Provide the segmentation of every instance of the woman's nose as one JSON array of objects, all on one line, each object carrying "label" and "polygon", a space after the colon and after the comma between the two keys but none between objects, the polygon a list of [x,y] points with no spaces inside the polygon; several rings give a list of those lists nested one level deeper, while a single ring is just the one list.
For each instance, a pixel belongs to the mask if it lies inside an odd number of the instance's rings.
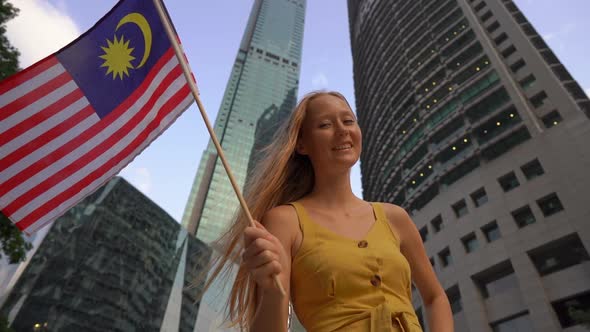
[{"label": "woman's nose", "polygon": [[341,123],[338,127],[338,134],[341,135],[348,135],[349,133],[349,128],[348,128],[342,124]]}]

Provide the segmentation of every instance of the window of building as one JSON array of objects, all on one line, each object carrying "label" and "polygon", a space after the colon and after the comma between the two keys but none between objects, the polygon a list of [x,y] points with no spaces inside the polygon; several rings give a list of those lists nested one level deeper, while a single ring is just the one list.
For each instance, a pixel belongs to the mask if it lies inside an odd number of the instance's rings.
[{"label": "window of building", "polygon": [[452,264],[452,257],[450,251],[448,247],[447,247],[441,251],[438,255],[443,266],[444,267],[446,267]]},{"label": "window of building", "polygon": [[470,233],[462,238],[461,240],[466,252],[466,253],[470,253],[476,250],[479,246],[479,244],[477,239],[475,233]]},{"label": "window of building", "polygon": [[[500,88],[476,103],[471,106],[465,111],[467,116],[471,122],[473,124],[477,122],[482,118],[492,113],[497,111],[501,108],[505,108],[505,105],[511,100],[507,92],[504,88]],[[488,134],[488,132],[482,132],[477,132],[476,136],[479,142],[479,138],[484,136]],[[512,106],[510,109],[511,114],[515,114],[516,110]]]},{"label": "window of building", "polygon": [[546,217],[550,216],[564,209],[556,193],[552,193],[542,198],[537,200],[537,203],[544,215]]},{"label": "window of building", "polygon": [[516,210],[511,213],[517,225],[521,228],[534,223],[536,222],[536,219],[529,206],[527,205],[525,206],[520,208]]},{"label": "window of building", "polygon": [[553,308],[559,320],[562,327],[566,328],[580,324],[584,316],[583,311],[587,312],[590,311],[590,292],[586,292],[566,299],[559,300],[552,303]]},{"label": "window of building", "polygon": [[484,298],[488,298],[504,292],[513,292],[519,289],[519,284],[510,261],[504,261],[485,270],[473,276],[472,279],[477,286]]},{"label": "window of building", "polygon": [[547,49],[548,47],[548,46],[541,36],[534,36],[530,38],[530,39],[533,45],[539,50]]},{"label": "window of building", "polygon": [[494,21],[491,25],[487,27],[487,30],[490,34],[497,30],[500,26],[498,22],[499,21]]},{"label": "window of building", "polygon": [[506,33],[503,33],[494,39],[494,41],[496,45],[500,45],[503,42],[508,39],[508,37]]},{"label": "window of building", "polygon": [[457,313],[462,311],[462,305],[461,296],[458,285],[454,285],[445,291],[449,301],[453,315]]},{"label": "window of building", "polygon": [[544,91],[542,91],[530,98],[530,101],[532,105],[536,108],[538,108],[542,106],[545,102],[548,97]]},{"label": "window of building", "polygon": [[560,114],[557,110],[554,110],[542,117],[542,120],[546,128],[550,128],[560,123],[563,119]]},{"label": "window of building", "polygon": [[493,16],[492,12],[489,10],[481,16],[481,21],[484,22],[485,22]]},{"label": "window of building", "polygon": [[439,215],[436,217],[430,222],[435,232],[436,233],[437,233],[443,229],[443,221],[441,216]]},{"label": "window of building", "polygon": [[524,90],[528,90],[530,87],[534,86],[534,84],[536,80],[534,76],[534,75],[531,74],[526,77],[519,82],[521,86]]},{"label": "window of building", "polygon": [[473,156],[466,160],[461,163],[461,164],[445,174],[441,178],[441,183],[445,185],[450,185],[468,174],[475,169],[480,166],[480,162],[478,156]]},{"label": "window of building", "polygon": [[518,12],[513,15],[514,18],[518,24],[522,24],[527,23],[527,20],[521,12]]},{"label": "window of building", "polygon": [[544,174],[544,170],[538,159],[535,159],[531,161],[520,167],[527,180],[531,180],[535,178]]},{"label": "window of building", "polygon": [[474,8],[475,11],[477,12],[484,8],[486,5],[485,1],[482,1],[478,3]]},{"label": "window of building", "polygon": [[468,212],[467,206],[465,200],[463,199],[459,201],[452,205],[452,208],[457,218],[459,218],[467,214]]},{"label": "window of building", "polygon": [[421,228],[419,232],[422,239],[422,242],[426,242],[428,239],[428,230],[427,226],[425,226]]},{"label": "window of building", "polygon": [[508,58],[511,55],[516,52],[516,49],[514,45],[511,45],[503,51],[501,53],[504,58]]},{"label": "window of building", "polygon": [[511,172],[506,174],[499,178],[498,177],[498,181],[504,192],[507,192],[519,186],[520,184],[514,172]]},{"label": "window of building", "polygon": [[491,323],[490,326],[493,332],[504,332],[527,331],[533,331],[533,326],[528,312],[524,312],[513,316],[508,317],[496,322]]},{"label": "window of building", "polygon": [[470,195],[476,207],[479,207],[484,204],[488,201],[488,197],[486,192],[484,188],[482,187]]},{"label": "window of building", "polygon": [[525,62],[523,59],[520,59],[518,60],[510,66],[510,68],[513,73],[517,73],[520,69],[524,67],[526,63]]},{"label": "window of building", "polygon": [[502,237],[498,226],[496,221],[492,221],[481,228],[482,232],[486,238],[487,242],[492,242]]},{"label": "window of building", "polygon": [[[514,130],[491,145],[483,149],[481,155],[485,160],[489,161],[494,159],[509,151],[516,146],[526,141],[531,138],[531,136],[526,126],[521,126]],[[502,128],[499,132],[499,134],[518,124],[522,121],[518,115],[518,113],[513,113],[512,116],[508,122],[497,122],[496,124],[498,128]],[[504,111],[501,115],[505,115]]]},{"label": "window of building", "polygon": [[556,240],[545,244],[528,252],[530,258],[540,275],[544,276],[590,260],[590,257],[579,237],[576,233],[571,234]]}]

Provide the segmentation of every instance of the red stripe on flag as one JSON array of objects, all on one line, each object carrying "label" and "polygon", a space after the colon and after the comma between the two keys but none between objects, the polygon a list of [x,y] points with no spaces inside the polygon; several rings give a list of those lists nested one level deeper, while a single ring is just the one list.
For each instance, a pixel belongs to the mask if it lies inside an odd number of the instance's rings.
[{"label": "red stripe on flag", "polygon": [[[75,161],[65,167],[14,200],[4,208],[7,211],[16,211],[26,204],[32,199],[40,195],[65,179],[107,151],[131,131],[149,114],[157,100],[165,91],[173,81],[183,74],[179,64],[170,71],[151,96],[146,104],[126,123],[114,133],[100,143]],[[18,174],[4,184],[7,189],[0,189],[0,196],[11,190],[38,172],[34,172],[29,173],[29,168]],[[61,156],[59,158],[52,153],[36,163],[43,167],[42,163],[47,159],[54,160],[59,160]],[[98,123],[105,122],[109,122],[104,120]],[[72,150],[64,151],[69,153]]]},{"label": "red stripe on flag", "polygon": [[60,123],[46,132],[16,150],[4,158],[0,160],[0,171],[4,170],[11,165],[15,163],[61,135],[69,130],[87,118],[95,113],[94,109],[89,105],[88,105],[63,122]]},{"label": "red stripe on flag", "polygon": [[[70,93],[49,106],[28,118],[17,125],[0,134],[0,146],[1,146],[7,143],[39,124],[66,108],[84,96],[81,90],[77,89]],[[0,172],[5,169],[0,163]]]},{"label": "red stripe on flag", "polygon": [[[189,85],[185,85],[163,105],[157,115],[141,133],[125,148],[107,162],[78,182],[56,196],[25,217],[15,225],[22,230],[28,227],[37,220],[51,211],[74,195],[90,185],[94,181],[112,169],[122,160],[128,156],[146,140],[150,133],[154,131],[159,125],[165,116],[172,112],[176,106],[190,94]],[[7,213],[12,213],[7,207]]]},{"label": "red stripe on flag", "polygon": [[71,76],[68,72],[64,72],[49,81],[36,89],[20,97],[4,107],[3,108],[0,114],[0,121],[5,119],[21,110],[27,106],[30,105],[49,94],[72,80]]},{"label": "red stripe on flag", "polygon": [[87,130],[83,132],[77,137],[61,146],[49,155],[42,158],[25,169],[18,174],[4,182],[0,182],[0,196],[4,195],[15,187],[36,174],[78,147],[95,136],[112,123],[116,121],[121,115],[127,111],[129,107],[139,99],[152,82],[155,77],[162,68],[170,59],[174,53],[170,48],[148,74],[140,86],[120,105],[107,116]]},{"label": "red stripe on flag", "polygon": [[16,74],[8,78],[0,83],[0,94],[3,94],[12,89],[36,76],[46,70],[52,67],[58,63],[58,59],[52,55],[23,70]]}]

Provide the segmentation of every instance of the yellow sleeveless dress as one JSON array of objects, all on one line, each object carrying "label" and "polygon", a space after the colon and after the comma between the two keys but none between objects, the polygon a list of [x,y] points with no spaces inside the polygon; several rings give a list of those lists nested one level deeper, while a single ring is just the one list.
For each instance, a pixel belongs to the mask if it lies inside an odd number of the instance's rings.
[{"label": "yellow sleeveless dress", "polygon": [[291,204],[296,210],[303,235],[301,246],[292,261],[291,274],[291,298],[296,315],[308,332],[352,331],[365,332],[422,332],[411,301],[411,274],[409,264],[400,251],[399,241],[388,222],[381,205],[371,202],[376,220],[372,227],[363,240],[358,241],[337,234],[311,220],[301,203],[295,202]]}]

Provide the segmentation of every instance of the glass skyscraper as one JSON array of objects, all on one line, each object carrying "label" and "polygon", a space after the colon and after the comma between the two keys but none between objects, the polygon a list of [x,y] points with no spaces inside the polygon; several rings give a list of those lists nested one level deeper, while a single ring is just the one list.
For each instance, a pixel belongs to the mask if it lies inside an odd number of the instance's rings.
[{"label": "glass skyscraper", "polygon": [[0,316],[6,317],[15,331],[177,331],[194,332],[204,284],[203,276],[211,254],[210,248],[190,234],[162,209],[122,178],[115,177],[55,221],[30,259],[19,270],[15,280],[0,290],[5,297],[0,305]]},{"label": "glass skyscraper", "polygon": [[[348,0],[349,18],[354,69],[356,108],[363,135],[363,154],[360,161],[365,200],[390,202],[403,206],[412,216],[435,271],[450,301],[457,331],[577,331],[579,312],[590,311],[590,231],[589,178],[590,100],[512,0]],[[414,288],[414,307],[426,332],[425,307]]]},{"label": "glass skyscraper", "polygon": [[[274,109],[291,109],[295,106],[299,78],[306,0],[255,0],[249,18],[215,123],[215,130],[237,182],[243,188],[254,146],[257,123],[262,115]],[[213,144],[209,141],[208,148],[204,151],[185,210],[182,222],[190,232],[196,232],[198,238],[208,243],[219,237],[237,211],[239,204],[225,171]]]}]

